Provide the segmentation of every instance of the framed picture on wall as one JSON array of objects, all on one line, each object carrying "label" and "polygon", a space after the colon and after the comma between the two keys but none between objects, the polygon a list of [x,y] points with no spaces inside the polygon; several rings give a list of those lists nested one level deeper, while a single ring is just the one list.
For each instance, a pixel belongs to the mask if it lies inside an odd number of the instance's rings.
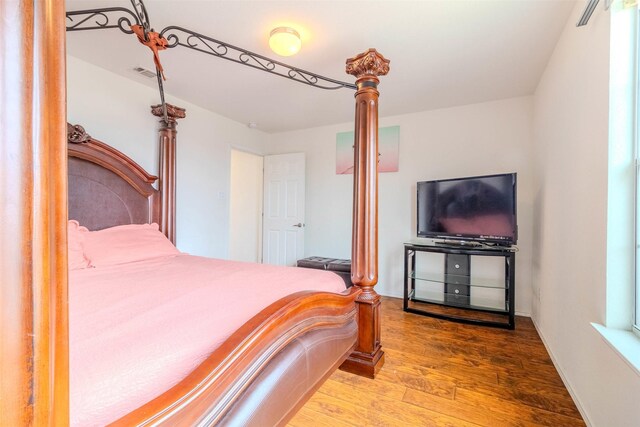
[{"label": "framed picture on wall", "polygon": [[[399,169],[399,126],[383,127],[378,129],[379,161],[378,168],[379,172],[397,172]],[[352,174],[354,169],[354,131],[342,132],[336,134],[336,174]]]}]

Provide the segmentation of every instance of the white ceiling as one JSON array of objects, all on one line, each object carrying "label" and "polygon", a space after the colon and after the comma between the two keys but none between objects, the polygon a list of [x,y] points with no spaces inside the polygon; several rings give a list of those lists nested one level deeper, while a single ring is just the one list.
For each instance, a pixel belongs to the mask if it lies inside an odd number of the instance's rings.
[{"label": "white ceiling", "polygon": [[[380,115],[387,116],[532,94],[574,5],[575,0],[522,0],[338,1],[179,1],[145,0],[152,26],[158,31],[169,25],[179,25],[306,70],[351,83],[355,79],[344,72],[345,59],[373,47],[391,61],[389,75],[380,78]],[[260,131],[275,132],[353,121],[353,89],[328,91],[315,88],[204,54],[178,47],[160,53],[166,75],[165,90],[170,94],[242,123],[256,122]],[[155,86],[155,80],[136,75],[131,69],[138,65],[153,69],[151,52],[134,38],[115,29],[67,33],[68,54],[149,86]],[[279,58],[267,48],[270,29],[284,24],[293,24],[302,34],[303,46],[298,56]],[[128,0],[67,0],[67,10],[115,6],[131,7]]]}]

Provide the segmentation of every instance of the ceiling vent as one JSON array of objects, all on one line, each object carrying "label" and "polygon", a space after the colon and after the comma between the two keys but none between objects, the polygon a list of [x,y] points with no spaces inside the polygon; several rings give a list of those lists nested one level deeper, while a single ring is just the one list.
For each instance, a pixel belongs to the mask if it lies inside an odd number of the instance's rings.
[{"label": "ceiling vent", "polygon": [[155,72],[145,68],[138,66],[133,68],[133,72],[134,71],[140,75],[145,77],[147,78],[151,78],[156,77],[156,73]]}]

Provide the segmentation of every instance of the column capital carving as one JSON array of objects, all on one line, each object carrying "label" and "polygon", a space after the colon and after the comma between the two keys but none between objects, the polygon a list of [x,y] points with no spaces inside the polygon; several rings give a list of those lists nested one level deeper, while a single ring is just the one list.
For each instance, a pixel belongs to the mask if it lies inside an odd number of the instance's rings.
[{"label": "column capital carving", "polygon": [[[185,118],[186,116],[186,109],[172,105],[173,104],[166,104],[167,110],[167,116],[169,120],[174,122],[178,119]],[[162,104],[156,105],[151,105],[151,113],[155,116],[163,118],[163,114]]]},{"label": "column capital carving", "polygon": [[375,77],[385,75],[389,72],[389,65],[390,61],[384,58],[376,49],[371,48],[364,52],[352,58],[347,59],[346,64],[346,73],[354,76],[358,79],[365,77]]}]

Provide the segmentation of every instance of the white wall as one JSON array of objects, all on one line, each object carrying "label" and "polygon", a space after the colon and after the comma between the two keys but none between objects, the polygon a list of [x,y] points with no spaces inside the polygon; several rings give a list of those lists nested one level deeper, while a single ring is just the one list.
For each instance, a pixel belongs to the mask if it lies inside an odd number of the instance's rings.
[{"label": "white wall", "polygon": [[[379,283],[376,288],[380,294],[401,297],[403,290],[403,243],[416,239],[416,181],[509,172],[518,172],[518,212],[519,234],[516,275],[516,310],[520,313],[530,314],[531,290],[532,192],[532,171],[530,166],[532,125],[532,101],[530,96],[467,106],[382,118],[379,126],[400,125],[400,154],[399,173],[380,173],[379,204]],[[305,255],[350,258],[351,242],[352,175],[335,175],[336,132],[352,130],[352,123],[270,135],[268,154],[304,151],[307,159]],[[384,104],[384,81],[380,85],[381,97],[380,102]]]},{"label": "white wall", "polygon": [[587,26],[577,30],[575,24],[584,4],[578,3],[568,22],[534,96],[534,150],[535,158],[533,278],[534,295],[533,318],[565,381],[592,426],[640,426],[640,378],[604,341],[589,322],[606,323],[607,187],[610,30],[610,15],[598,8]]},{"label": "white wall", "polygon": [[[230,164],[230,146],[245,147],[248,151],[261,152],[267,135],[182,100],[168,96],[167,101],[187,109],[187,118],[179,120],[177,156],[177,245],[179,249],[197,255],[225,258],[228,253]],[[159,103],[159,96],[156,90],[97,67],[73,57],[67,56],[67,80],[68,122],[75,124],[82,124],[92,136],[109,144],[122,151],[151,173],[158,174],[158,143],[157,139],[158,119],[150,114],[150,105]],[[170,80],[165,87],[170,91]]]},{"label": "white wall", "polygon": [[262,251],[262,224],[263,190],[263,157],[235,149],[231,151],[230,186],[230,226],[229,259],[234,260],[260,263]]}]

